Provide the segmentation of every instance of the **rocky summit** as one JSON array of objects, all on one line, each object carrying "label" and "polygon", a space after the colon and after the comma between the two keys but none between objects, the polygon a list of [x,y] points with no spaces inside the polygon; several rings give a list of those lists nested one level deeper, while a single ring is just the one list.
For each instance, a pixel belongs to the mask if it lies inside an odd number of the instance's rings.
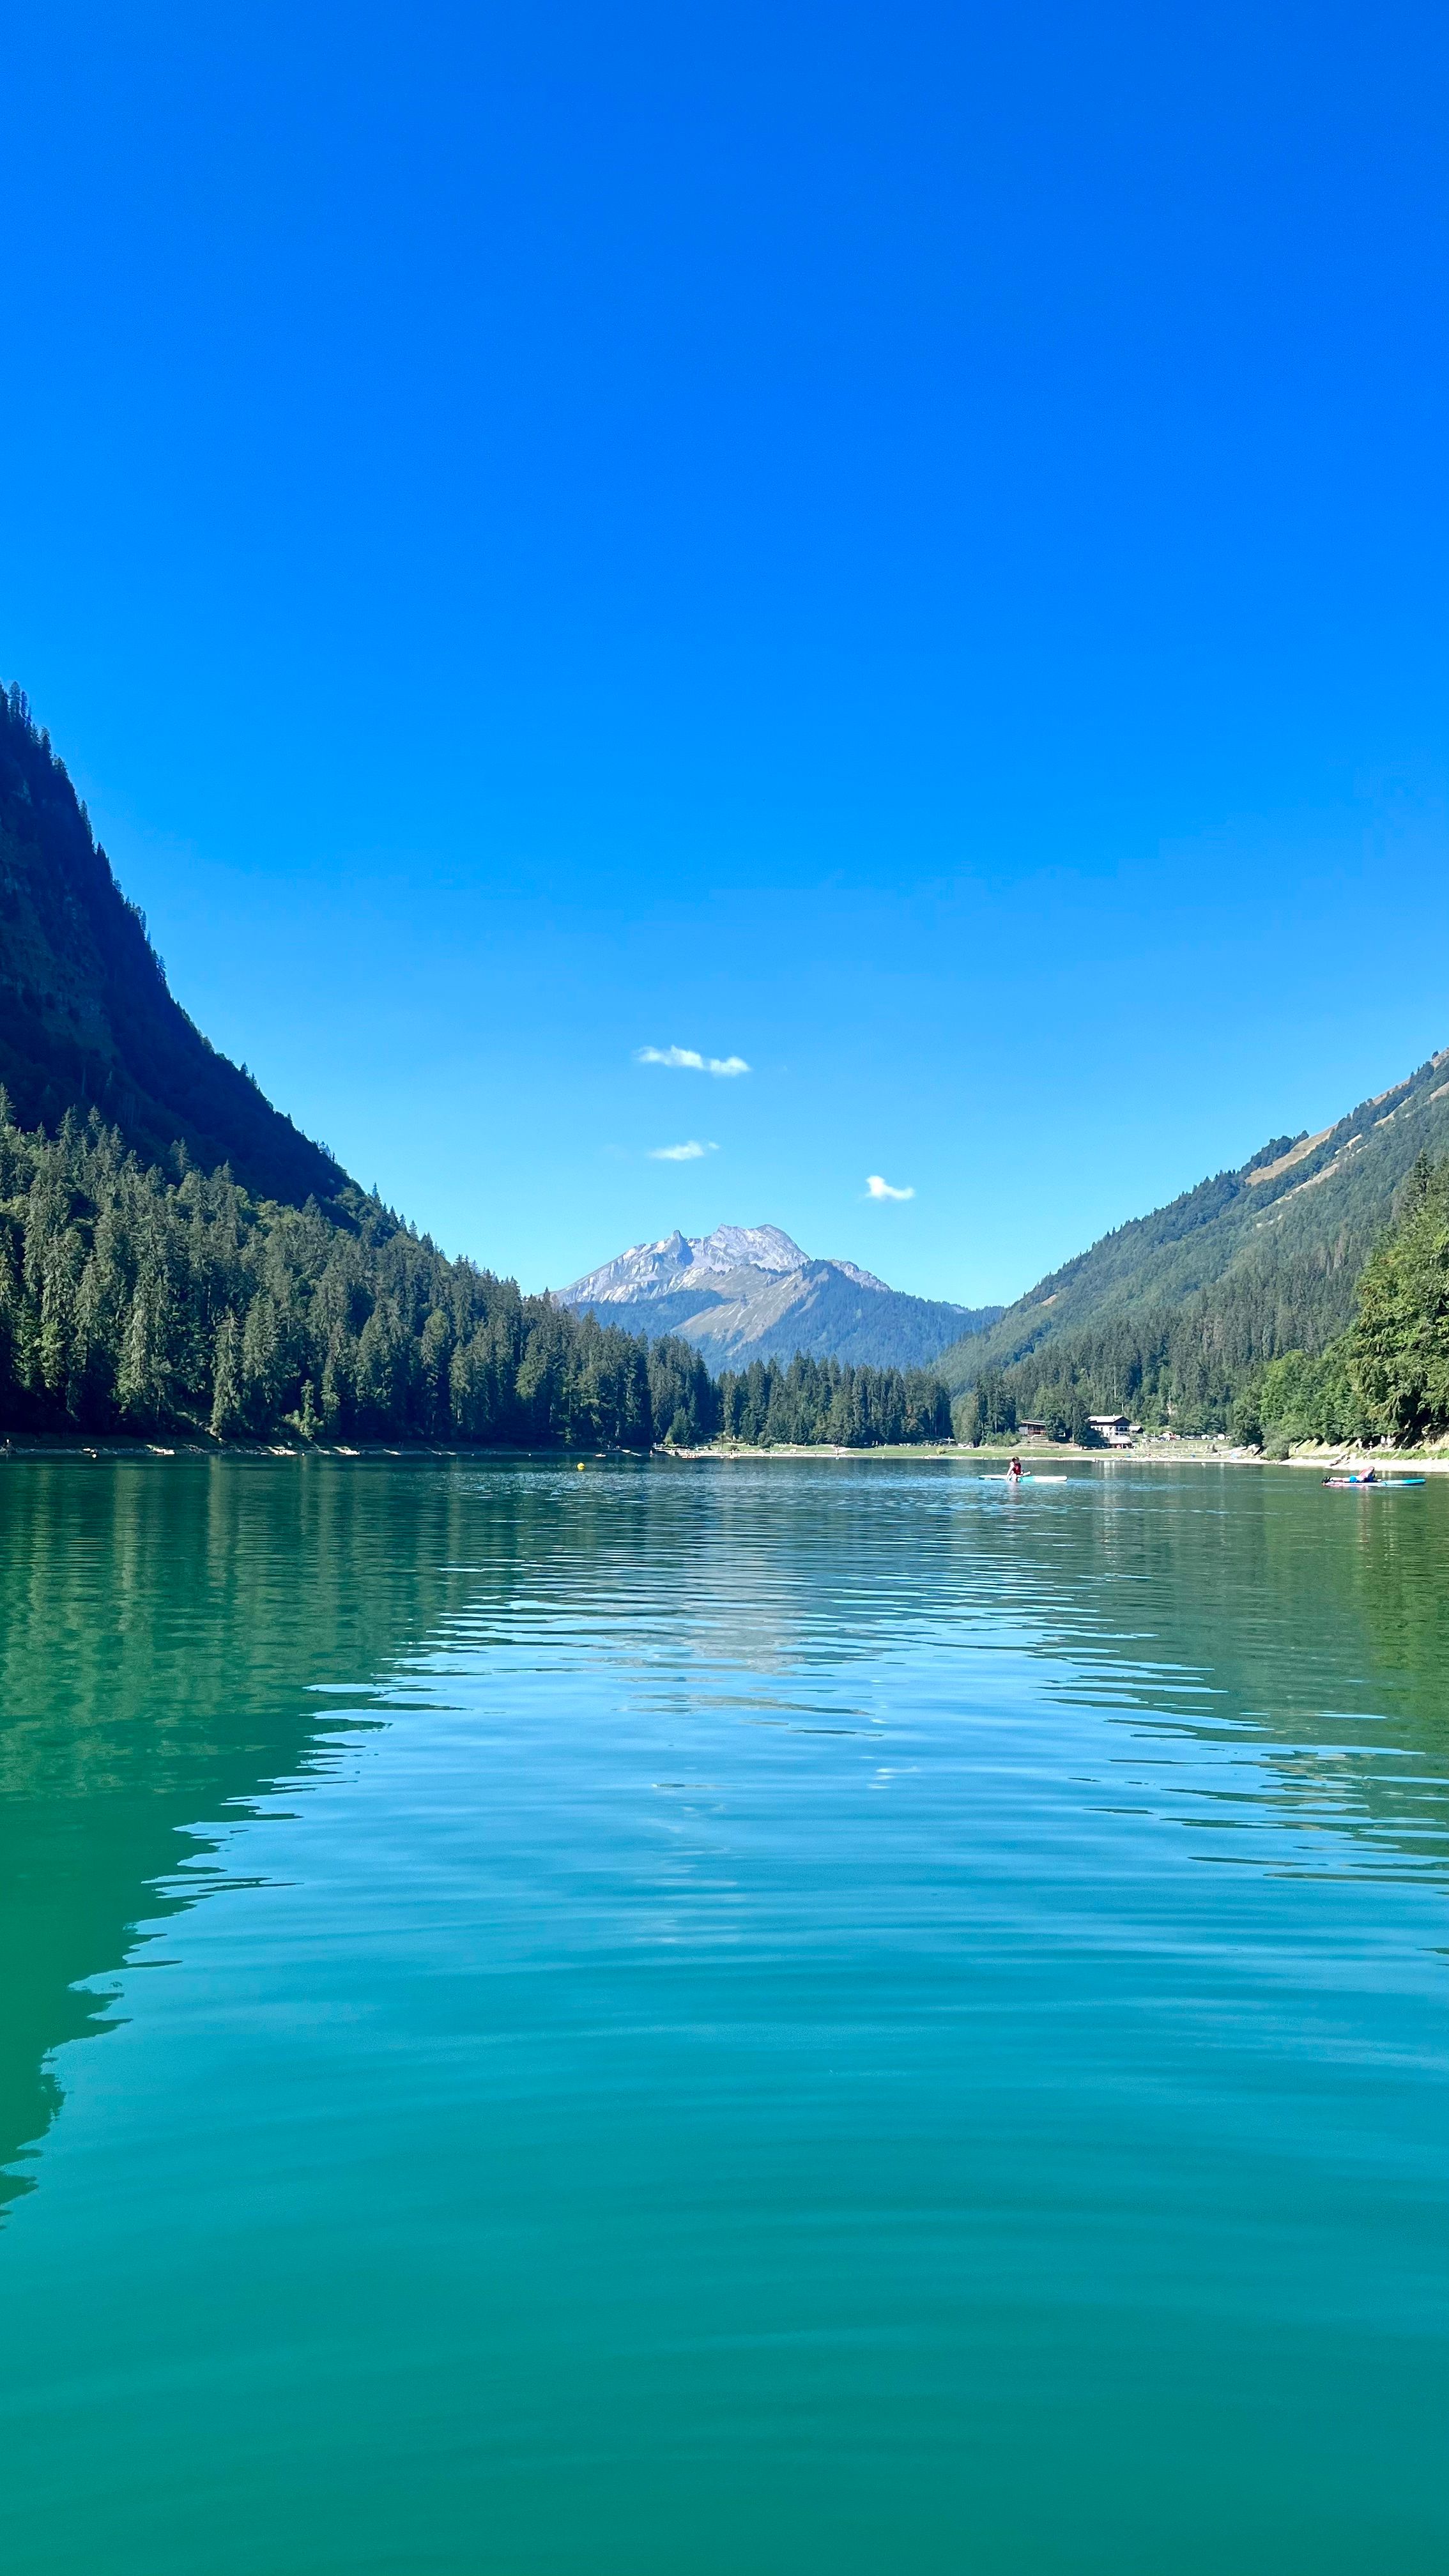
[{"label": "rocky summit", "polygon": [[656,1242],[635,1245],[557,1293],[555,1303],[649,1335],[676,1334],[696,1345],[712,1367],[740,1367],[755,1359],[789,1359],[797,1352],[859,1365],[917,1367],[930,1363],[942,1349],[996,1321],[1000,1308],[977,1309],[910,1296],[849,1261],[813,1258],[780,1227],[724,1225],[699,1238],[676,1231]]}]

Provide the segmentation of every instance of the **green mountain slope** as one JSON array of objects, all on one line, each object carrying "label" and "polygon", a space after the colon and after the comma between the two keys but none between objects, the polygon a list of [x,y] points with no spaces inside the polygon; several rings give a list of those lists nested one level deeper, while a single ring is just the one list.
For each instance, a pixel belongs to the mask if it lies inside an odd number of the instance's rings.
[{"label": "green mountain slope", "polygon": [[229,1163],[238,1181],[259,1196],[301,1205],[310,1194],[329,1199],[348,1185],[337,1163],[273,1107],[250,1076],[211,1046],[172,997],[140,913],[123,897],[50,739],[32,723],[24,695],[0,692],[0,1076],[22,1124],[55,1130],[67,1108],[85,1114],[93,1105],[147,1163],[163,1163],[178,1140],[204,1169]]},{"label": "green mountain slope", "polygon": [[1275,1139],[1238,1171],[1219,1173],[1164,1207],[1119,1228],[1033,1287],[990,1331],[955,1344],[935,1365],[950,1386],[962,1390],[1002,1372],[1020,1412],[1074,1397],[1092,1409],[1139,1409],[1204,1427],[1222,1422],[1233,1393],[1254,1368],[1288,1350],[1320,1351],[1349,1323],[1356,1280],[1417,1157],[1449,1154],[1449,1049],[1317,1135]]}]

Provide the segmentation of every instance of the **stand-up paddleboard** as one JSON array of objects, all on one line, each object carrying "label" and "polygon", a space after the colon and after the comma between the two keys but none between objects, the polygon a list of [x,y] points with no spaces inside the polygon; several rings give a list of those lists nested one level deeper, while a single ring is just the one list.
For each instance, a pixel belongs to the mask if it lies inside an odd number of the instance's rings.
[{"label": "stand-up paddleboard", "polygon": [[1064,1474],[1037,1475],[1029,1471],[1023,1471],[1021,1478],[1013,1478],[1006,1474],[993,1473],[983,1477],[980,1481],[998,1481],[1009,1484],[1030,1481],[1043,1483],[1062,1484],[1071,1480]]},{"label": "stand-up paddleboard", "polygon": [[1427,1480],[1421,1475],[1384,1474],[1371,1479],[1353,1475],[1329,1476],[1321,1480],[1326,1488],[1349,1489],[1367,1492],[1383,1492],[1406,1486],[1423,1486]]}]

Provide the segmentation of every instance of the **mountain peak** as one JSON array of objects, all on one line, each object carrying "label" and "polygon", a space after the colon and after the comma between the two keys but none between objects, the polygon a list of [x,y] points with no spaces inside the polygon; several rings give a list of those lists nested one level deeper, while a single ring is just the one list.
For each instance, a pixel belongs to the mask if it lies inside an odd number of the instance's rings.
[{"label": "mountain peak", "polygon": [[603,1320],[654,1336],[673,1332],[693,1342],[714,1366],[747,1364],[752,1358],[790,1358],[795,1352],[877,1365],[921,1366],[963,1334],[995,1321],[1001,1309],[972,1310],[902,1294],[850,1262],[814,1259],[779,1227],[722,1225],[703,1237],[687,1238],[678,1230],[656,1242],[637,1245],[556,1294],[556,1304],[575,1310],[594,1309]]},{"label": "mountain peak", "polygon": [[768,1277],[787,1275],[808,1266],[809,1256],[779,1227],[722,1225],[706,1236],[687,1239],[679,1229],[655,1242],[636,1245],[560,1292],[560,1302],[572,1306],[631,1302],[637,1298],[664,1295],[699,1282],[718,1279],[740,1271],[753,1271]]},{"label": "mountain peak", "polygon": [[771,1274],[787,1273],[806,1266],[810,1257],[781,1229],[770,1224],[745,1227],[725,1224],[715,1229],[710,1235],[689,1242],[697,1267],[710,1271],[752,1268]]}]

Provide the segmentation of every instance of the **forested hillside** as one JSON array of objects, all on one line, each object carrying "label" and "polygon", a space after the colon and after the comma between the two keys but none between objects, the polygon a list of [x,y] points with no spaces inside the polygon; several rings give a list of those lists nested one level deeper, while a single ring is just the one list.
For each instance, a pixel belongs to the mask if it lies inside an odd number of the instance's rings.
[{"label": "forested hillside", "polygon": [[1248,1374],[1231,1401],[1228,1424],[1236,1436],[1281,1456],[1296,1442],[1386,1441],[1398,1445],[1440,1440],[1449,1434],[1449,1158],[1435,1166],[1426,1155],[1415,1164],[1396,1197],[1394,1221],[1381,1236],[1356,1284],[1353,1319],[1347,1330],[1320,1351],[1288,1350]]},{"label": "forested hillside", "polygon": [[249,1074],[213,1049],[172,997],[140,912],[123,897],[66,772],[17,687],[0,694],[0,1076],[22,1121],[54,1130],[65,1110],[97,1108],[146,1162],[161,1162],[179,1137],[195,1161],[210,1169],[226,1161],[243,1185],[280,1200],[328,1199],[347,1185],[342,1169],[273,1108]]},{"label": "forested hillside", "polygon": [[717,1385],[688,1343],[637,1336],[564,1311],[437,1249],[356,1190],[332,1208],[255,1200],[224,1170],[206,1175],[180,1149],[169,1171],[142,1165],[116,1130],[67,1112],[57,1136],[21,1129],[0,1092],[0,1431],[441,1441],[533,1446],[699,1444],[723,1427],[742,1439],[872,1441],[928,1438],[949,1430],[949,1398],[937,1380],[802,1361],[791,1371],[755,1369]]},{"label": "forested hillside", "polygon": [[1415,1167],[1401,1195],[1397,1223],[1376,1249],[1359,1283],[1355,1321],[1342,1353],[1350,1383],[1371,1428],[1395,1440],[1413,1441],[1449,1433],[1449,1160],[1432,1167],[1425,1158]]},{"label": "forested hillside", "polygon": [[1321,1356],[1350,1323],[1357,1282],[1417,1159],[1449,1151],[1449,1056],[1449,1050],[1317,1136],[1276,1139],[1237,1172],[1219,1174],[1162,1209],[1122,1227],[1039,1284],[990,1330],[943,1353],[936,1368],[955,1389],[971,1392],[957,1415],[969,1428],[1037,1417],[1064,1431],[1093,1411],[1124,1409],[1136,1417],[1192,1430],[1227,1428],[1233,1405],[1267,1364],[1293,1353]]},{"label": "forested hillside", "polygon": [[376,1202],[355,1194],[348,1212],[254,1200],[225,1172],[142,1166],[116,1131],[68,1115],[57,1138],[18,1129],[6,1107],[0,1126],[0,1410],[5,1428],[272,1435],[645,1445],[660,1432],[707,1436],[715,1421],[716,1393],[702,1362],[684,1343],[642,1341],[570,1316],[463,1261],[449,1261]]}]

